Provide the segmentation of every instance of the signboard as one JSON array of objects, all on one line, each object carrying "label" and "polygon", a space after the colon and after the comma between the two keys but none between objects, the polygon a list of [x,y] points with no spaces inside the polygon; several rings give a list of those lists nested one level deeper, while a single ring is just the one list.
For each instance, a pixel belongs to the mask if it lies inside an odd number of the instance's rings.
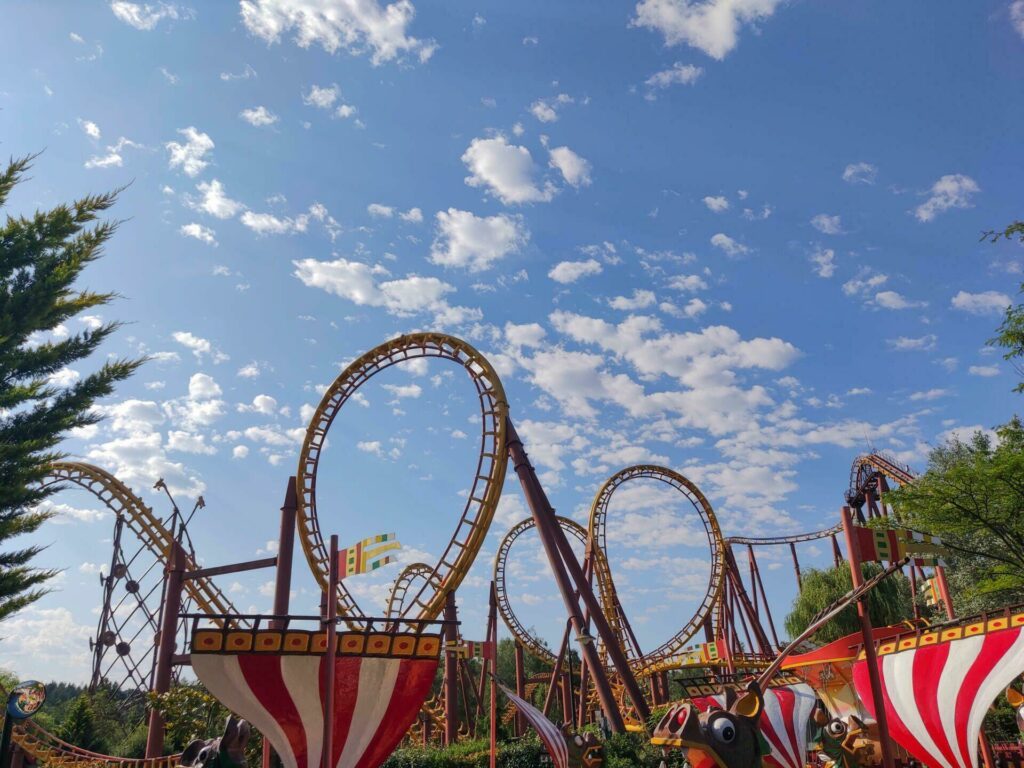
[{"label": "signboard", "polygon": [[31,680],[19,684],[12,691],[8,699],[7,713],[12,719],[23,720],[33,716],[42,706],[46,697],[45,686],[40,682]]}]

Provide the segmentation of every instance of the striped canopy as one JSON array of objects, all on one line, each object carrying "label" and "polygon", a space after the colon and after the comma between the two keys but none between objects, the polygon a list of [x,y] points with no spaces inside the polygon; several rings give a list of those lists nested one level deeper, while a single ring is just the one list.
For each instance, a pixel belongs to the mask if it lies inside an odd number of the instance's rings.
[{"label": "striped canopy", "polygon": [[552,759],[554,768],[569,768],[569,755],[564,735],[555,724],[544,715],[542,711],[499,684],[500,689],[506,696],[526,718],[537,732]]},{"label": "striped canopy", "polygon": [[[962,626],[926,632],[881,644],[878,651],[882,693],[890,736],[911,754],[926,765],[938,768],[977,768],[979,739],[982,721],[996,696],[1024,670],[1024,613],[1014,616],[970,623]],[[862,659],[854,666],[854,682],[861,699],[873,716],[877,716],[870,689],[867,662]]]},{"label": "striped canopy", "polygon": [[[816,704],[816,695],[811,687],[803,683],[768,688],[764,693],[764,707],[759,720],[759,727],[770,752],[762,757],[762,764],[771,768],[804,768],[806,763],[808,724]],[[724,694],[691,698],[694,706],[703,713],[713,705],[726,709]],[[695,759],[697,750],[691,750],[690,762],[696,767],[700,764]],[[714,766],[714,760],[708,764]]]},{"label": "striped canopy", "polygon": [[[196,675],[212,694],[229,709],[248,720],[270,741],[286,768],[319,768],[324,740],[324,684],[327,660],[323,653],[326,641],[324,633],[298,632],[200,630],[193,638],[191,660]],[[335,768],[377,768],[399,744],[429,694],[438,664],[441,642],[437,635],[338,633],[339,650],[335,663],[333,750],[329,764]]]}]

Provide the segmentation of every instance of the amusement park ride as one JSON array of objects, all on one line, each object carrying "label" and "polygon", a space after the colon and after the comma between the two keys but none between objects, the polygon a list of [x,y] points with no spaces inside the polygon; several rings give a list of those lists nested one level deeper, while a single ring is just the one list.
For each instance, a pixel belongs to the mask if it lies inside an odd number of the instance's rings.
[{"label": "amusement park ride", "polygon": [[[41,760],[54,765],[167,768],[177,765],[238,765],[251,724],[265,736],[264,767],[269,768],[272,749],[286,768],[377,768],[402,741],[449,744],[475,734],[477,716],[489,711],[492,767],[499,692],[511,705],[504,718],[518,736],[532,725],[558,768],[601,765],[603,756],[591,725],[599,721],[604,731],[646,733],[666,751],[682,749],[693,768],[924,766],[951,768],[1024,764],[1015,745],[990,745],[980,727],[991,702],[1024,671],[1024,608],[964,619],[955,617],[943,569],[941,540],[901,528],[884,501],[890,486],[914,482],[910,470],[877,453],[856,458],[838,525],[825,530],[777,538],[724,538],[710,503],[695,484],[671,468],[649,465],[627,467],[606,480],[592,501],[588,528],[554,514],[510,416],[503,386],[489,362],[469,344],[444,334],[422,333],[394,338],[354,360],[327,389],[307,428],[296,475],[287,481],[275,558],[199,568],[185,518],[176,508],[166,524],[125,485],[100,468],[77,462],[56,462],[46,482],[75,485],[92,493],[115,514],[113,549],[93,651],[93,684],[104,680],[127,692],[168,691],[178,671],[187,665],[214,696],[236,715],[220,740],[194,743],[181,755],[164,755],[164,722],[151,711],[145,760],[99,755],[62,741],[27,718],[13,721],[14,765]],[[337,413],[364,383],[385,369],[418,358],[446,359],[465,370],[477,391],[482,425],[479,460],[458,523],[437,563],[407,565],[394,583],[384,616],[367,615],[346,585],[345,576],[373,566],[372,556],[394,547],[388,537],[371,538],[345,551],[322,529],[316,485],[320,456]],[[659,481],[681,494],[702,522],[711,559],[709,581],[694,613],[669,640],[653,650],[642,651],[615,587],[607,546],[608,505],[620,487],[636,480]],[[802,579],[797,544],[829,539],[835,564],[849,563],[855,590],[823,611],[799,639],[781,644],[754,551],[763,547],[789,547],[798,587]],[[566,610],[565,632],[555,653],[525,627],[514,611],[506,579],[514,542],[529,530],[538,534]],[[484,641],[468,641],[461,633],[454,599],[488,532],[511,463],[532,515],[507,531],[496,553]],[[862,597],[896,570],[933,591],[946,619],[931,625],[923,617],[892,627],[872,627]],[[272,614],[241,615],[213,582],[217,576],[264,568],[276,571]],[[290,594],[295,534],[324,597],[318,614],[291,613]],[[855,602],[862,631],[819,648],[805,639],[840,610]],[[515,678],[507,689],[495,678],[498,617],[515,640]],[[871,560],[888,566],[865,584],[859,565]],[[551,671],[527,678],[527,653]],[[1009,699],[1024,712],[1024,695],[1010,688]],[[434,679],[443,661],[443,683],[435,694]],[[551,723],[556,700],[562,723]],[[570,541],[584,548],[581,562]],[[745,576],[736,553],[745,554]]]}]

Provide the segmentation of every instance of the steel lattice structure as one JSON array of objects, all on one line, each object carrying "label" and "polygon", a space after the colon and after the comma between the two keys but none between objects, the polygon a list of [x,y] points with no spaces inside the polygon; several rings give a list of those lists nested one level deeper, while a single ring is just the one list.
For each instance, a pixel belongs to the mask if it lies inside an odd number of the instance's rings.
[{"label": "steel lattice structure", "polygon": [[[154,666],[156,658],[154,638],[158,632],[164,569],[168,552],[174,537],[149,506],[121,481],[101,468],[82,462],[67,461],[53,463],[40,486],[71,485],[88,491],[114,514],[113,549],[108,573],[101,577],[103,597],[95,638],[91,642],[93,656],[91,682],[93,687],[105,680],[125,692],[144,693],[152,688]],[[189,583],[188,598],[191,608],[213,613],[223,613],[235,610],[230,602],[209,579],[198,579]],[[179,538],[187,536],[183,523],[178,532]],[[190,567],[195,567],[194,554],[189,553]]]},{"label": "steel lattice structure", "polygon": [[[404,361],[425,358],[449,360],[463,367],[476,387],[479,400],[482,425],[479,458],[465,506],[448,544],[431,573],[411,598],[404,602],[404,611],[419,606],[414,616],[403,613],[402,618],[435,619],[444,608],[445,594],[457,588],[470,568],[485,537],[498,503],[504,482],[507,464],[506,432],[508,409],[504,388],[494,368],[475,348],[457,338],[437,333],[419,333],[397,337],[378,346],[356,359],[339,375],[325,393],[309,424],[300,454],[297,474],[298,490],[298,533],[305,555],[321,589],[327,590],[329,558],[317,512],[316,480],[320,457],[331,425],[342,407],[355,392],[373,376]],[[339,614],[356,619],[365,615],[344,583],[339,583],[337,598]],[[349,626],[358,626],[358,621],[351,621]]]}]

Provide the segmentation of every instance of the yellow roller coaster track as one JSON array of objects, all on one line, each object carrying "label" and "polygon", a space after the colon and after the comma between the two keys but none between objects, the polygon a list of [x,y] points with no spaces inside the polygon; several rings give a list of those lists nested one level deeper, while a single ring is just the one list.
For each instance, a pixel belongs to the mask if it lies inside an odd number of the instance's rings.
[{"label": "yellow roller coaster track", "polygon": [[[40,485],[44,487],[60,483],[72,483],[91,493],[128,526],[143,544],[161,561],[166,562],[172,540],[171,534],[154,513],[131,489],[107,471],[88,463],[73,461],[65,461],[52,464],[48,475]],[[234,614],[238,611],[210,579],[196,578],[185,581],[185,589],[201,611],[216,615]],[[196,569],[196,563],[189,557],[187,564],[187,569]]]},{"label": "yellow roller coaster track", "polygon": [[[484,540],[502,491],[507,465],[506,428],[508,409],[505,393],[499,377],[488,361],[471,345],[454,337],[437,333],[418,333],[398,337],[372,349],[347,366],[325,393],[309,424],[300,454],[297,473],[298,491],[297,525],[299,537],[308,562],[322,590],[328,589],[329,559],[317,513],[317,470],[329,429],[341,408],[360,387],[376,374],[403,361],[425,358],[445,359],[462,366],[476,387],[480,405],[482,425],[479,460],[465,505],[448,545],[426,580],[411,598],[404,601],[404,610],[411,612],[414,605],[418,613],[404,618],[433,620],[442,612],[446,593],[456,589],[467,574]],[[343,582],[338,585],[337,597],[339,614],[350,618],[350,626],[359,627],[358,617],[365,615]]]},{"label": "yellow roller coaster track", "polygon": [[[64,461],[53,463],[40,486],[45,487],[61,483],[76,485],[96,497],[134,533],[142,544],[162,562],[166,562],[172,540],[171,534],[154,513],[131,489],[107,471],[85,462]],[[26,753],[49,766],[104,766],[108,768],[171,768],[179,763],[180,754],[146,760],[104,755],[77,747],[58,738],[30,720],[15,725],[13,732],[14,743]],[[185,590],[203,612],[222,615],[238,613],[232,604],[208,578],[196,578],[185,581]],[[190,569],[196,568],[196,564],[190,557],[186,565]]]},{"label": "yellow roller coaster track", "polygon": [[[659,663],[678,653],[703,625],[712,612],[722,591],[725,572],[724,552],[725,546],[720,528],[711,505],[697,486],[683,475],[671,469],[655,465],[636,465],[621,470],[607,480],[598,491],[591,505],[589,527],[589,535],[594,543],[594,548],[602,553],[604,561],[604,573],[598,578],[604,611],[637,673],[645,676],[657,668]],[[706,532],[712,558],[708,585],[703,600],[690,620],[671,638],[656,649],[638,657],[629,640],[624,622],[620,620],[622,613],[606,552],[608,506],[615,491],[625,483],[639,479],[654,479],[674,487],[690,501],[701,520]]]}]

